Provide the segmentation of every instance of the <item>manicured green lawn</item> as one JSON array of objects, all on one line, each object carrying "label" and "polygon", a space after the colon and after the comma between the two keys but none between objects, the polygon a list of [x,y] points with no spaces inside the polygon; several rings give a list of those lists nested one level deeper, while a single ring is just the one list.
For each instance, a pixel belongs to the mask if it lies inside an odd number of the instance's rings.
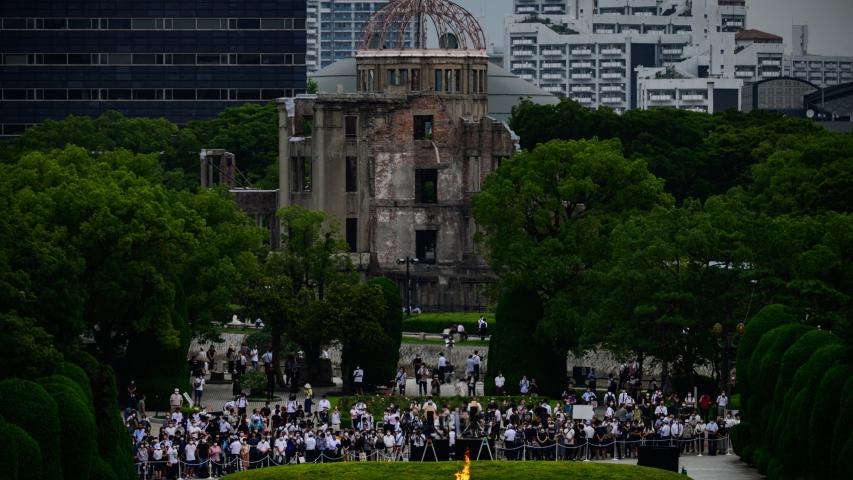
[{"label": "manicured green lawn", "polygon": [[[377,462],[342,463],[295,465],[259,469],[226,476],[226,480],[265,480],[282,479],[319,480],[342,479],[360,480],[377,479],[411,480],[454,479],[454,474],[462,470],[463,462],[440,462],[436,463],[404,462],[391,463]],[[565,462],[510,462],[506,461],[494,462],[471,462],[471,480],[513,480],[518,479],[543,480],[681,480],[689,478],[672,472],[636,466]]]},{"label": "manicured green lawn", "polygon": [[[435,338],[419,339],[421,338],[408,337],[404,336],[402,339],[403,344],[432,345],[444,345],[445,343],[443,339]],[[454,345],[459,346],[488,346],[489,342],[487,341],[482,341],[478,339],[473,339],[476,337],[469,337],[468,340],[461,342],[456,341]]]},{"label": "manicured green lawn", "polygon": [[495,319],[493,313],[463,312],[444,312],[440,313],[425,313],[411,316],[403,321],[403,331],[410,332],[441,333],[443,330],[451,325],[463,324],[467,333],[470,335],[476,334],[477,330],[477,322],[481,315],[484,316],[490,328],[494,326]]}]

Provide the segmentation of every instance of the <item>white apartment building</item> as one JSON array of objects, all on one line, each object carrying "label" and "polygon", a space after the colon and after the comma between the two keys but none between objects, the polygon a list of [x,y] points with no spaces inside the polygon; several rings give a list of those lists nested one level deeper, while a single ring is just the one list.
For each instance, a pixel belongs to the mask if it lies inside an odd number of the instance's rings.
[{"label": "white apartment building", "polygon": [[673,69],[641,67],[638,72],[637,108],[644,109],[666,107],[712,114],[719,111],[724,111],[730,108],[740,109],[743,80],[730,78],[671,78],[679,76]]},{"label": "white apartment building", "polygon": [[[746,20],[745,0],[709,0],[705,2],[685,0],[514,0],[514,12],[505,19],[506,65],[512,72],[553,93],[567,96],[589,107],[608,106],[618,112],[637,107],[637,67],[677,67],[684,77],[733,76],[736,66],[734,31],[742,28]],[[746,56],[755,55],[760,48],[753,48]],[[758,71],[757,64],[753,63],[753,71]]]},{"label": "white apartment building", "polygon": [[783,75],[807,81],[820,87],[828,87],[846,83],[853,82],[853,56],[830,56],[812,55],[808,53],[808,27],[804,25],[794,25],[792,35],[792,54],[784,56],[783,67]]},{"label": "white apartment building", "polygon": [[[637,69],[671,67],[679,78],[668,78],[668,85],[682,81],[684,92],[713,79],[717,89],[729,90],[739,82],[745,84],[783,77],[791,77],[806,80],[818,86],[831,86],[853,81],[853,57],[830,57],[807,54],[807,27],[795,26],[792,38],[795,53],[786,55],[783,37],[747,28],[746,0],[514,0],[513,13],[505,18],[505,66],[514,73],[550,92],[571,98],[589,107],[609,106],[618,112],[637,107],[647,108],[656,105],[640,92],[639,80],[646,80],[644,87],[647,93],[658,78],[641,78]],[[678,104],[679,107],[701,109],[701,105]],[[737,80],[731,85],[718,79]],[[661,106],[664,95],[657,95]]]},{"label": "white apartment building", "polygon": [[306,21],[307,33],[307,50],[306,61],[308,73],[312,73],[339,60],[352,57],[354,53],[359,47],[362,37],[362,31],[365,24],[374,12],[385,6],[390,0],[375,0],[371,1],[355,0],[307,0],[307,17]]}]

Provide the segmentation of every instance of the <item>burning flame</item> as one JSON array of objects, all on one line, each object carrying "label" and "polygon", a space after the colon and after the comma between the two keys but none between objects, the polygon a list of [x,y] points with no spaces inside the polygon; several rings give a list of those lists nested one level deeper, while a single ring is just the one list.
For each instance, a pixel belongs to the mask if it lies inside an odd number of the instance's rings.
[{"label": "burning flame", "polygon": [[470,480],[470,458],[469,451],[470,450],[466,449],[464,457],[465,461],[465,464],[463,468],[460,472],[455,473],[455,480]]}]

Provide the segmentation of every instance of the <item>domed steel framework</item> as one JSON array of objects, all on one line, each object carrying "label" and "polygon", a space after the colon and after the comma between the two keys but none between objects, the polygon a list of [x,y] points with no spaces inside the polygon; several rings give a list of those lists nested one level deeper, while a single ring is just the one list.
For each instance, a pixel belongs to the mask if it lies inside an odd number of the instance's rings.
[{"label": "domed steel framework", "polygon": [[361,48],[366,50],[389,49],[428,49],[429,31],[433,32],[438,47],[444,49],[485,50],[486,46],[485,36],[481,27],[473,15],[464,8],[449,0],[391,0],[385,7],[375,13],[364,27]]}]

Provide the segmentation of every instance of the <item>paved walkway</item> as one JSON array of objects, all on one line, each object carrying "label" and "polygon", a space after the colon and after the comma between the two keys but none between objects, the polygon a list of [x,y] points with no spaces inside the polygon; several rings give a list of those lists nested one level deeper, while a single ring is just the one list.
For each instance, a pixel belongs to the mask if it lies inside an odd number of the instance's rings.
[{"label": "paved walkway", "polygon": [[[715,456],[682,456],[679,460],[679,471],[683,466],[687,471],[688,476],[695,480],[757,480],[763,478],[756,469],[751,468],[742,461],[735,455],[719,455]],[[615,463],[636,465],[636,459],[614,461],[610,460],[602,461],[598,463]]]}]

